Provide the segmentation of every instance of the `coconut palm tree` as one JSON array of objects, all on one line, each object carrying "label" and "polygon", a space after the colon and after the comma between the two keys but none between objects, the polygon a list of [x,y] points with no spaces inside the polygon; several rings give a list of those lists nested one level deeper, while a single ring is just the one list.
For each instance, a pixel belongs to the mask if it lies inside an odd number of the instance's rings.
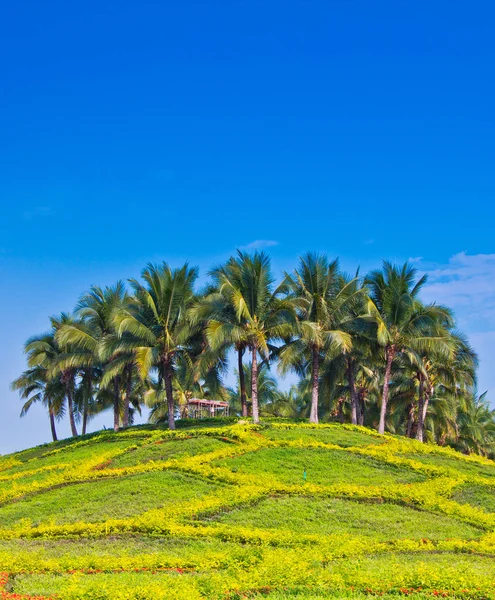
[{"label": "coconut palm tree", "polygon": [[297,310],[298,320],[295,334],[280,352],[280,364],[282,372],[291,369],[301,370],[301,358],[308,357],[307,363],[311,370],[312,396],[310,422],[318,424],[318,410],[320,366],[324,356],[334,357],[338,354],[349,353],[352,347],[352,338],[349,328],[351,322],[356,316],[350,310],[352,302],[364,291],[357,283],[357,278],[348,278],[340,273],[338,259],[329,263],[325,255],[307,254],[300,258],[299,266],[292,275],[286,274],[286,282],[289,288],[289,298]]},{"label": "coconut palm tree", "polygon": [[75,390],[77,369],[65,363],[67,356],[66,352],[61,347],[56,339],[56,335],[60,328],[72,322],[72,317],[66,313],[61,313],[60,317],[51,317],[51,330],[47,333],[37,336],[32,337],[26,342],[24,350],[27,355],[27,362],[29,368],[40,367],[46,370],[46,376],[48,381],[54,378],[59,378],[63,386],[67,403],[71,432],[74,437],[78,435],[75,418],[74,394]]},{"label": "coconut palm tree", "polygon": [[416,357],[415,363],[417,368],[416,376],[418,383],[418,399],[416,437],[419,441],[424,441],[424,430],[429,404],[435,394],[440,394],[444,399],[450,396],[452,405],[457,406],[461,396],[469,393],[475,383],[475,372],[477,364],[477,356],[462,335],[456,332],[450,332],[451,341],[454,351],[450,357],[443,354],[436,355],[423,353],[420,357]]},{"label": "coconut palm tree", "polygon": [[[232,261],[211,270],[209,274],[213,279],[213,284],[207,288],[191,311],[190,318],[195,323],[201,322],[206,334],[207,339],[212,350],[220,355],[225,356],[227,350],[231,348],[235,350],[237,358],[237,375],[239,379],[239,394],[241,405],[241,413],[243,417],[248,417],[247,397],[245,373],[243,366],[243,358],[248,345],[247,331],[242,318],[231,302],[228,294],[221,292],[227,289],[222,287],[222,280],[227,279],[231,280],[235,278],[235,274],[229,272],[232,266]],[[222,327],[222,335],[214,334],[220,323]]]},{"label": "coconut palm tree", "polygon": [[457,422],[457,437],[453,445],[459,450],[467,454],[474,453],[481,454],[487,456],[493,456],[495,452],[495,411],[490,408],[486,396],[487,392],[478,396],[474,391],[469,398],[464,408],[459,411]]},{"label": "coconut palm tree", "polygon": [[299,393],[298,386],[294,385],[287,391],[276,390],[271,400],[262,407],[262,414],[269,416],[293,419],[298,419],[307,417],[306,413],[308,408],[305,401],[305,397]]},{"label": "coconut palm tree", "polygon": [[444,329],[453,326],[453,318],[451,312],[444,307],[433,304],[423,305],[418,298],[419,293],[427,280],[426,274],[416,282],[416,269],[406,263],[400,268],[384,260],[382,270],[372,271],[364,281],[371,291],[368,306],[370,317],[376,321],[376,341],[384,349],[385,368],[378,431],[384,434],[392,369],[393,364],[398,354],[410,349],[417,351],[435,352],[449,355],[452,349],[448,336],[444,335]]},{"label": "coconut palm tree", "polygon": [[[268,364],[263,360],[258,366],[258,377],[257,381],[258,393],[258,401],[260,414],[264,414],[267,406],[274,402],[278,395],[278,384],[271,372]],[[243,417],[242,411],[243,407],[239,403],[240,394],[238,389],[230,389],[230,408],[232,413],[240,412]],[[252,367],[251,363],[243,364],[244,376],[245,381],[251,381],[252,377]],[[252,399],[250,390],[246,390],[248,415],[252,406]],[[237,371],[234,372],[239,380]]]},{"label": "coconut palm tree", "polygon": [[57,441],[57,436],[55,420],[61,418],[64,413],[64,388],[61,382],[60,378],[48,378],[48,373],[47,369],[39,365],[37,365],[23,372],[11,385],[12,391],[19,391],[21,399],[26,400],[22,408],[21,417],[25,416],[33,405],[37,403],[41,404],[47,409],[49,417],[52,437],[53,441]]},{"label": "coconut palm tree", "polygon": [[[56,334],[57,341],[66,352],[66,358],[62,366],[84,370],[82,378],[86,392],[84,396],[85,405],[83,422],[87,419],[88,403],[95,392],[91,375],[94,369],[106,370],[106,377],[101,381],[102,387],[109,387],[113,394],[114,429],[118,430],[120,423],[121,401],[121,388],[124,381],[129,386],[130,371],[129,362],[132,366],[132,358],[125,354],[126,360],[122,361],[122,356],[118,356],[117,343],[117,335],[114,323],[114,316],[117,310],[123,306],[127,297],[123,282],[119,281],[113,286],[109,286],[103,289],[97,286],[92,286],[89,292],[83,295],[76,306],[73,320],[59,328]],[[124,423],[128,425],[129,398],[125,400]],[[110,364],[112,368],[110,378],[108,374]]]},{"label": "coconut palm tree", "polygon": [[268,360],[273,343],[288,336],[295,321],[295,312],[292,302],[286,298],[287,286],[285,282],[274,288],[274,280],[271,270],[269,257],[265,253],[256,252],[252,255],[238,250],[238,257],[231,257],[223,269],[219,270],[217,274],[219,290],[236,316],[236,322],[216,319],[210,319],[207,329],[207,336],[212,347],[220,348],[224,343],[246,344],[251,352],[251,392],[253,421],[259,424],[258,373],[258,355]]},{"label": "coconut palm tree", "polygon": [[165,262],[160,265],[149,264],[142,272],[143,284],[133,279],[129,280],[134,292],[125,306],[116,311],[114,323],[121,341],[121,351],[133,351],[138,372],[144,381],[154,369],[158,375],[158,383],[165,393],[168,411],[168,424],[170,429],[175,429],[175,411],[173,385],[174,370],[179,357],[193,364],[190,351],[191,342],[199,329],[189,320],[189,312],[196,301],[194,286],[198,273],[197,268],[191,268],[186,264],[180,268],[173,269]]}]

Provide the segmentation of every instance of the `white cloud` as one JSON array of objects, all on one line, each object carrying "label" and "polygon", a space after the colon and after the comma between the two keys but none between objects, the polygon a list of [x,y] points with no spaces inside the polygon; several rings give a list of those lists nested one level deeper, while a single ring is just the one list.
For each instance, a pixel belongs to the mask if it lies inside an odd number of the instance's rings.
[{"label": "white cloud", "polygon": [[278,245],[278,242],[273,240],[256,240],[248,244],[240,247],[240,249],[245,250],[256,250],[271,247]]},{"label": "white cloud", "polygon": [[493,367],[495,360],[495,254],[485,254],[469,255],[463,251],[451,257],[447,264],[423,264],[428,276],[428,282],[423,291],[422,298],[428,302],[435,302],[447,305],[455,311],[460,329],[468,335],[470,341],[480,358],[479,383],[480,392],[491,388],[491,401],[495,406],[495,371]]},{"label": "white cloud", "polygon": [[480,332],[489,329],[495,329],[495,254],[486,254],[470,255],[462,252],[453,256],[446,265],[431,265],[427,266],[428,284],[425,288],[423,296],[428,301],[434,301],[446,304],[452,307],[463,321]]}]

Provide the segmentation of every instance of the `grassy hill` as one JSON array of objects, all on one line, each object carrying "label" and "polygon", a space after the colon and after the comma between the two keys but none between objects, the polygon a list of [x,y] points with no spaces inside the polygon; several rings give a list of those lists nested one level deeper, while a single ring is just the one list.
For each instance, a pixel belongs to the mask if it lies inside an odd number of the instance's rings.
[{"label": "grassy hill", "polygon": [[267,598],[271,600],[337,598],[495,598],[495,463],[485,459],[392,436],[380,436],[374,431],[346,425],[319,425],[273,422],[261,426],[232,422],[183,427],[177,431],[140,427],[116,433],[105,431],[72,441],[62,441],[0,458],[0,598],[129,599]]}]

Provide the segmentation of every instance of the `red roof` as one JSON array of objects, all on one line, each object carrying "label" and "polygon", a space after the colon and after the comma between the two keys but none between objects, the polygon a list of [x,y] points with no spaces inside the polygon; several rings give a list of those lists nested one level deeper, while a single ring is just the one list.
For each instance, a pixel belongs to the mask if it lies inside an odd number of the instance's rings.
[{"label": "red roof", "polygon": [[223,407],[228,407],[229,403],[227,402],[210,400],[193,398],[189,400],[187,404],[202,405],[214,406]]}]

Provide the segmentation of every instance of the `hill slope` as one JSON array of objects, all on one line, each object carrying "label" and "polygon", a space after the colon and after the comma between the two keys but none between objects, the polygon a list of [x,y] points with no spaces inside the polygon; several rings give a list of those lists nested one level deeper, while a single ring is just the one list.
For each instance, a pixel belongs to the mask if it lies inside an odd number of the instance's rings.
[{"label": "hill slope", "polygon": [[117,433],[105,431],[74,441],[59,442],[0,458],[0,598],[143,599],[255,598],[286,599],[401,597],[495,598],[495,465],[491,461],[351,426],[294,424],[272,422],[259,427],[241,423],[188,427],[175,431],[136,427]]}]

